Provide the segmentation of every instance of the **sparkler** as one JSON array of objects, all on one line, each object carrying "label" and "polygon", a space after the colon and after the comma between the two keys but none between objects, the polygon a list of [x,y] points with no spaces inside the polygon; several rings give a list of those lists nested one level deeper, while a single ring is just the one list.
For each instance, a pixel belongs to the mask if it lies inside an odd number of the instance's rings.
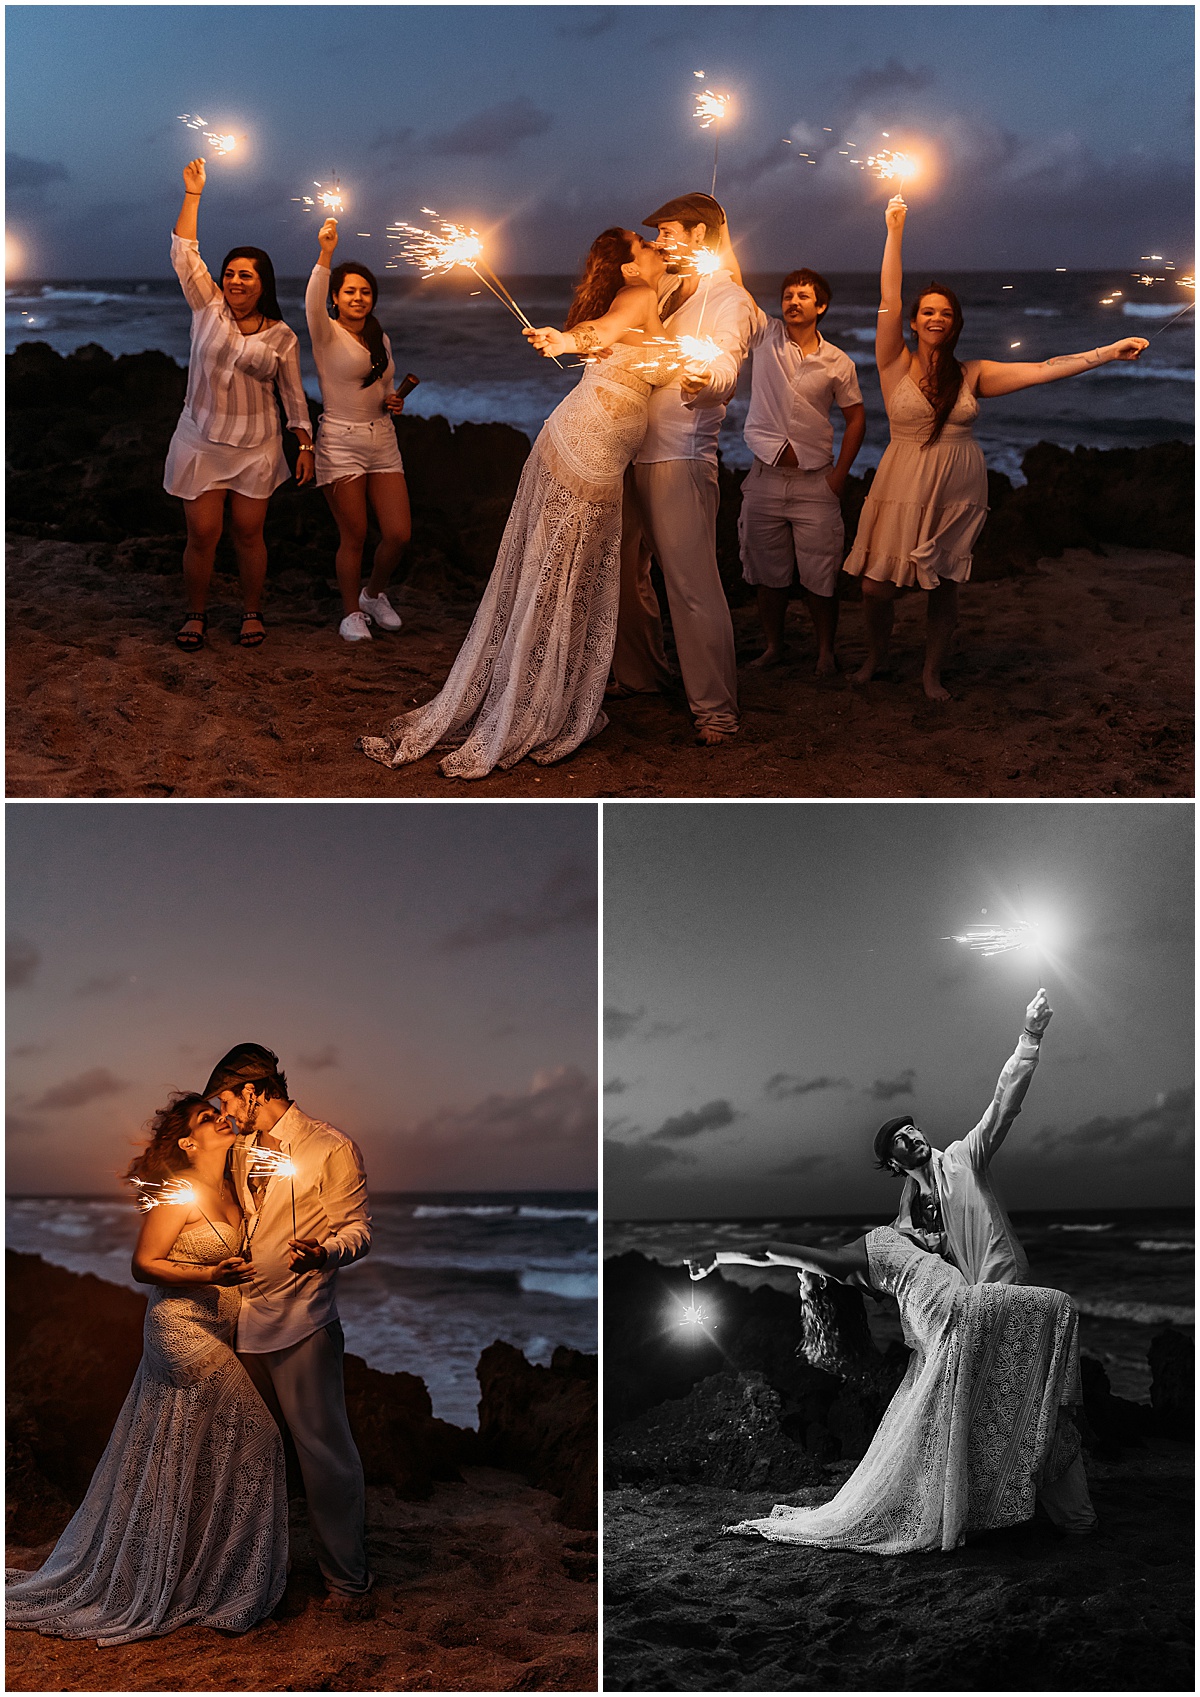
[{"label": "sparkler", "polygon": [[236,148],[237,138],[231,134],[219,134],[208,129],[208,121],[198,115],[182,114],[178,118],[188,129],[201,132],[204,140],[217,156],[229,155]]},{"label": "sparkler", "polygon": [[276,1150],[257,1144],[250,1152],[247,1173],[247,1178],[261,1178],[288,1177],[290,1182],[293,1238],[297,1235],[294,1179],[297,1169],[285,1150]]},{"label": "sparkler", "polygon": [[882,181],[898,180],[902,190],[907,179],[919,173],[920,167],[919,161],[912,154],[884,149],[868,156],[862,168],[866,169]]},{"label": "sparkler", "polygon": [[[526,329],[534,329],[533,325],[508,290],[483,259],[483,242],[477,231],[457,225],[443,218],[432,208],[423,207],[422,212],[438,221],[437,230],[430,230],[398,220],[388,226],[388,239],[401,242],[400,255],[407,262],[419,268],[426,278],[446,274],[457,266],[468,268]],[[553,362],[562,368],[556,357]]]},{"label": "sparkler", "polygon": [[1037,927],[1030,922],[1022,921],[1007,927],[985,924],[972,925],[962,934],[942,938],[963,944],[971,951],[987,957],[1006,954],[1037,942]]},{"label": "sparkler", "polygon": [[693,1298],[690,1304],[684,1307],[677,1323],[680,1328],[691,1330],[703,1330],[707,1326],[715,1324],[704,1304]]},{"label": "sparkler", "polygon": [[182,1205],[193,1206],[197,1203],[192,1185],[185,1180],[171,1179],[159,1181],[143,1180],[135,1177],[131,1180],[136,1192],[136,1202],[139,1209],[147,1213],[157,1206],[168,1205]]},{"label": "sparkler", "polygon": [[311,184],[318,193],[313,197],[305,195],[292,198],[293,202],[303,205],[306,211],[313,211],[319,206],[327,217],[340,214],[345,210],[344,196],[339,179],[335,176],[333,183],[328,185],[315,181]]},{"label": "sparkler", "polygon": [[[731,105],[731,95],[716,92],[706,87],[703,91],[696,94],[692,116],[698,121],[702,130],[714,129],[714,160],[710,194],[715,195],[719,146],[720,126]],[[704,72],[693,72],[698,79],[704,79]]]}]

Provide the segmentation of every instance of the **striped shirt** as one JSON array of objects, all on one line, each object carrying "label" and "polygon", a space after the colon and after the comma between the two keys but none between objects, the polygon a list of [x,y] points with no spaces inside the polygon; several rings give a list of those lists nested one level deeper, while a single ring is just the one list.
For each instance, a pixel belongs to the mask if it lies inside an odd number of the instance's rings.
[{"label": "striped shirt", "polygon": [[201,258],[197,241],[172,236],[171,259],[192,314],[191,343],[185,411],[208,440],[238,447],[254,447],[280,437],[275,389],[280,393],[290,430],[311,435],[311,422],[300,374],[297,335],[282,321],[267,321],[259,332],[243,337],[222,293]]}]

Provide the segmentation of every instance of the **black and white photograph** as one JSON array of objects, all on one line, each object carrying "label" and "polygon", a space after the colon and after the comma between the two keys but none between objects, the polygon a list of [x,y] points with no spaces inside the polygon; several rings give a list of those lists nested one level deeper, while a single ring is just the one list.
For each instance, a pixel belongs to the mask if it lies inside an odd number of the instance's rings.
[{"label": "black and white photograph", "polygon": [[1193,818],[1188,806],[786,804],[605,809],[604,1501],[606,1689],[614,1691],[1191,1690],[1193,1282]]}]

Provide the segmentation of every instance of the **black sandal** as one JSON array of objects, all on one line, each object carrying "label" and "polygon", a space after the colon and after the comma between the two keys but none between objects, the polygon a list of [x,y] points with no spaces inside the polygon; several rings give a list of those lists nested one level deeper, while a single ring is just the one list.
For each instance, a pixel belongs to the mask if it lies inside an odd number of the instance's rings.
[{"label": "black sandal", "polygon": [[240,646],[254,648],[261,645],[266,639],[266,632],[265,628],[257,632],[247,632],[245,628],[247,622],[254,621],[263,622],[260,613],[248,611],[242,614],[242,626],[238,641]]},{"label": "black sandal", "polygon": [[177,646],[185,652],[196,652],[204,646],[208,623],[207,612],[190,613],[185,617],[184,626],[199,620],[201,627],[200,632],[189,631],[182,627],[175,635],[174,639]]}]

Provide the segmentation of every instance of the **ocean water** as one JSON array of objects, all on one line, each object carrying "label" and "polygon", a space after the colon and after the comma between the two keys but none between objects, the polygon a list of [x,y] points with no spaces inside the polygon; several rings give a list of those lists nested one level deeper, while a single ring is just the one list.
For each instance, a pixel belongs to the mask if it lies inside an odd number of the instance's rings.
[{"label": "ocean water", "polygon": [[[337,1299],[348,1348],[382,1371],[411,1371],[426,1380],[437,1416],[468,1427],[476,1425],[478,1389],[474,1368],[482,1350],[498,1338],[516,1345],[531,1360],[545,1364],[559,1343],[593,1353],[597,1345],[597,1219],[595,1194],[584,1192],[465,1193],[377,1193],[372,1196],[372,1249],[366,1258],[339,1273]],[[7,1246],[138,1291],[129,1266],[140,1218],[131,1203],[121,1198],[16,1197],[7,1201]]]},{"label": "ocean water", "polygon": [[[1194,1332],[1194,1213],[1190,1208],[1146,1210],[1011,1212],[1013,1225],[1030,1261],[1030,1283],[1068,1292],[1079,1308],[1081,1349],[1103,1360],[1115,1393],[1139,1402],[1149,1399],[1150,1373],[1145,1353],[1153,1334],[1169,1323]],[[891,1218],[845,1215],[759,1220],[663,1221],[606,1221],[603,1228],[604,1255],[609,1258],[633,1249],[668,1266],[702,1250],[753,1246],[771,1239],[832,1246],[847,1243]],[[782,1269],[767,1273],[747,1267],[727,1267],[721,1275],[751,1287],[767,1282],[782,1290],[795,1289],[795,1275]],[[866,1304],[872,1331],[881,1346],[901,1335],[894,1303]]]},{"label": "ocean water", "polygon": [[[1029,360],[1084,350],[1134,333],[1151,337],[1150,347],[1137,364],[1113,364],[1086,375],[985,402],[977,432],[990,466],[1020,481],[1020,458],[1037,441],[1107,448],[1194,439],[1194,313],[1169,322],[1190,297],[1173,281],[1142,288],[1124,271],[946,273],[941,279],[959,292],[965,310],[961,356]],[[422,381],[406,405],[411,413],[462,421],[510,423],[534,437],[546,416],[579,377],[568,361],[562,370],[530,351],[515,320],[469,276],[424,282],[383,273],[378,317],[391,338],[399,374],[412,370]],[[6,348],[40,339],[64,354],[92,341],[116,355],[156,348],[187,364],[190,318],[174,278],[67,284],[22,284],[6,294]],[[873,355],[878,273],[832,273],[833,299],[824,330],[855,361],[868,411],[868,433],[856,469],[877,464],[888,437]],[[573,282],[563,277],[510,278],[506,282],[534,324],[563,323]],[[305,386],[316,397],[317,387],[304,325],[303,280],[284,279],[278,288],[284,316],[300,335]],[[750,464],[741,433],[749,398],[749,363],[722,428],[722,453],[732,465]],[[778,276],[754,276],[747,283],[765,311],[778,312]],[[1115,288],[1125,293],[1109,308],[1098,303]]]}]

